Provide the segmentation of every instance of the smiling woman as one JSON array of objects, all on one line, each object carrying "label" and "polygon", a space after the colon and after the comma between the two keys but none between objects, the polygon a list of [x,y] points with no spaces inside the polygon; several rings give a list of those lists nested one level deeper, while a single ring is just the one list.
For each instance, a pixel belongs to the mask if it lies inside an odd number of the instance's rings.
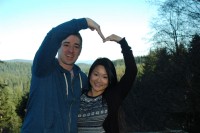
[{"label": "smiling woman", "polygon": [[120,125],[121,121],[119,121],[118,116],[121,112],[119,111],[122,104],[127,95],[131,89],[137,74],[137,68],[131,48],[127,43],[125,39],[113,34],[104,39],[107,41],[113,41],[121,46],[122,53],[124,58],[126,68],[124,73],[119,82],[117,80],[117,76],[115,67],[112,61],[105,57],[96,59],[90,68],[88,76],[89,84],[89,88],[81,95],[80,108],[78,116],[78,132],[81,133],[119,133],[120,129]]},{"label": "smiling woman", "polygon": [[[32,60],[37,49],[42,42],[43,37],[50,28],[66,20],[67,19],[84,17],[91,17],[96,19],[100,23],[104,33],[108,35],[114,32],[114,33],[126,36],[128,41],[132,44],[134,44],[134,50],[135,55],[144,55],[148,53],[149,49],[149,45],[142,45],[146,43],[143,39],[149,31],[148,24],[149,19],[153,16],[155,12],[155,8],[149,7],[145,0],[135,1],[129,0],[125,2],[121,1],[98,1],[94,4],[90,1],[79,1],[78,3],[74,1],[62,1],[58,2],[56,1],[42,0],[44,1],[36,0],[31,0],[27,1],[0,1],[0,30],[0,60],[17,59],[27,59]],[[101,56],[103,51],[113,47],[113,43],[108,43],[109,46],[104,46],[98,39],[96,35],[83,31],[82,30],[82,35],[84,39],[84,45],[82,53],[80,56],[79,60],[93,60]],[[105,56],[113,60],[121,58],[123,57],[116,52],[121,49],[119,48],[115,48],[114,53],[110,54],[110,52],[105,52]]]}]

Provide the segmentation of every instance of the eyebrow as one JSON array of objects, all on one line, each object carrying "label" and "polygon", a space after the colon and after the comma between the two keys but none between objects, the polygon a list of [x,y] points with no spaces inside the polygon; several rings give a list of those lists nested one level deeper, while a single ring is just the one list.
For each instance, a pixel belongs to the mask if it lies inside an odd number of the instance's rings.
[{"label": "eyebrow", "polygon": [[[64,40],[63,44],[69,44],[71,42],[65,41]],[[81,44],[77,43],[74,44],[77,45],[81,46]]]},{"label": "eyebrow", "polygon": [[[101,73],[96,70],[93,71],[99,74],[99,73]],[[108,76],[108,74],[106,73],[101,75]]]}]

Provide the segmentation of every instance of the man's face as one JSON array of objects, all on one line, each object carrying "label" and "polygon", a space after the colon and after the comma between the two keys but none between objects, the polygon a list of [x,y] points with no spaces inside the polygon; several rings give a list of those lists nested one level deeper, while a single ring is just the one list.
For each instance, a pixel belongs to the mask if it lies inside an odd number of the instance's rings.
[{"label": "man's face", "polygon": [[68,70],[71,70],[74,64],[78,58],[80,54],[82,48],[80,40],[77,36],[73,35],[70,35],[70,36],[66,38],[66,39],[62,41],[61,46],[58,51],[58,60],[60,65],[64,68]]}]

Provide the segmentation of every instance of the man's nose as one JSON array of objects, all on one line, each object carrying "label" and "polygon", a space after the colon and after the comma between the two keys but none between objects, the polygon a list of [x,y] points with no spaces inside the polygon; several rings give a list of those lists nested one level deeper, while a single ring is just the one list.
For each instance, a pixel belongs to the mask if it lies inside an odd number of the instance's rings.
[{"label": "man's nose", "polygon": [[68,50],[71,52],[75,51],[74,50],[74,49],[71,45]]}]

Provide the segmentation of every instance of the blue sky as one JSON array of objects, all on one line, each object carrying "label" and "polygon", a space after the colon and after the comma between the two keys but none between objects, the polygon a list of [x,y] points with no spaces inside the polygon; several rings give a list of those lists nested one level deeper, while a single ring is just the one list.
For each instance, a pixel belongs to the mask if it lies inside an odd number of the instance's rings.
[{"label": "blue sky", "polygon": [[[101,27],[104,36],[107,36],[113,33],[126,38],[133,51],[135,56],[144,55],[148,54],[150,46],[145,39],[150,31],[150,27],[149,27],[152,17],[156,15],[156,9],[144,0],[101,0],[97,1],[91,0],[0,0],[0,60],[19,59],[25,59],[32,60],[35,54],[46,34],[51,28],[71,19],[76,18],[88,17],[96,21]],[[111,42],[103,43],[101,39],[96,32],[88,29],[80,31],[83,38],[83,47],[82,52],[79,58],[79,61],[90,60],[94,60],[99,57],[107,57],[113,60],[122,58],[121,50],[117,43]]]}]

